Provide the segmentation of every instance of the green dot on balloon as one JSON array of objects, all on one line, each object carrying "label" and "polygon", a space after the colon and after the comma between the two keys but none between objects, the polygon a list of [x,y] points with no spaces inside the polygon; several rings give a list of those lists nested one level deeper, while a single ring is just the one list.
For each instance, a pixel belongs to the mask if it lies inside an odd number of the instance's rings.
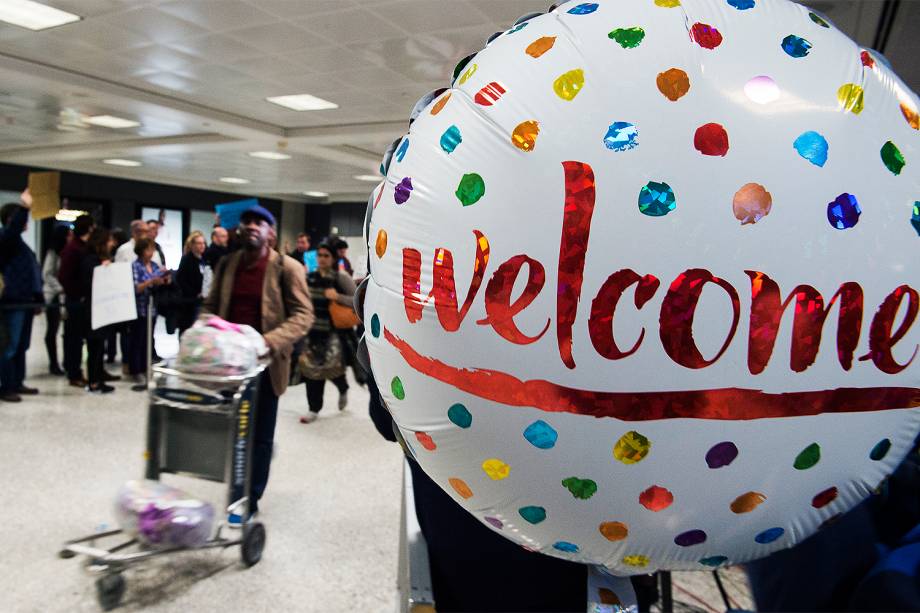
[{"label": "green dot on balloon", "polygon": [[464,174],[455,193],[463,206],[468,206],[474,204],[480,200],[485,192],[485,185],[481,175],[474,173]]},{"label": "green dot on balloon", "polygon": [[402,382],[399,377],[394,377],[391,383],[391,389],[393,394],[397,399],[402,400],[405,398],[405,393],[404,388]]},{"label": "green dot on balloon", "polygon": [[377,338],[379,337],[381,329],[380,321],[378,315],[374,314],[371,319],[371,332],[374,337]]},{"label": "green dot on balloon", "polygon": [[820,459],[820,446],[816,443],[812,443],[805,448],[799,453],[794,462],[794,468],[798,470],[803,470],[810,469],[818,463]]},{"label": "green dot on balloon", "polygon": [[448,408],[448,417],[451,422],[462,428],[470,428],[472,421],[472,416],[468,409],[463,404],[457,403]]},{"label": "green dot on balloon", "polygon": [[886,438],[878,442],[873,448],[870,453],[870,458],[874,461],[880,461],[886,456],[891,447],[891,443],[890,439]]}]

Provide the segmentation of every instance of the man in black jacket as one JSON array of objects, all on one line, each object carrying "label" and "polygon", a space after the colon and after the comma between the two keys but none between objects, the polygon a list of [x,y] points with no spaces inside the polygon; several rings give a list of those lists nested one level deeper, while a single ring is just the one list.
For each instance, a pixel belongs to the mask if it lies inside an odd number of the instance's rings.
[{"label": "man in black jacket", "polygon": [[218,225],[212,229],[211,238],[211,243],[204,252],[203,258],[205,262],[212,270],[216,270],[217,265],[221,258],[229,253],[228,240],[229,242],[229,235],[227,230]]}]

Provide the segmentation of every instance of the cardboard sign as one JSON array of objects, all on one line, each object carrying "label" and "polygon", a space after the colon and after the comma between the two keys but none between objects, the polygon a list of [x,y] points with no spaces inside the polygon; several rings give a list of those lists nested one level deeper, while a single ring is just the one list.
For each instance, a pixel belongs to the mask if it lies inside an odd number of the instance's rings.
[{"label": "cardboard sign", "polygon": [[241,215],[245,211],[252,206],[258,205],[259,201],[254,198],[215,205],[215,209],[220,219],[220,225],[229,230],[234,230],[238,227]]},{"label": "cardboard sign", "polygon": [[131,321],[137,318],[137,309],[132,264],[128,263],[114,263],[108,265],[98,266],[94,269],[92,283],[91,326],[93,331],[104,326],[125,321]]},{"label": "cardboard sign", "polygon": [[60,209],[60,172],[54,171],[50,172],[33,172],[28,175],[28,188],[33,200],[31,211],[32,219],[39,220],[54,217]]}]

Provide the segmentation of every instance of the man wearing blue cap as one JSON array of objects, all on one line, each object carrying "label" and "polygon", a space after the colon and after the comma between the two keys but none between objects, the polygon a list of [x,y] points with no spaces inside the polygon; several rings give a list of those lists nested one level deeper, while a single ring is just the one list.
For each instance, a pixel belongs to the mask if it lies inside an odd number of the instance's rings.
[{"label": "man wearing blue cap", "polygon": [[[262,334],[271,354],[271,364],[260,380],[253,438],[253,445],[250,508],[253,514],[258,511],[258,504],[268,481],[277,413],[278,398],[287,389],[293,345],[306,335],[312,325],[314,317],[302,265],[288,256],[277,253],[269,247],[276,240],[275,219],[271,212],[259,205],[254,205],[242,213],[238,230],[242,248],[223,257],[218,265],[209,295],[202,305],[202,315],[215,314],[230,322],[251,326]],[[229,516],[229,524],[238,526],[249,519],[234,513]]]}]

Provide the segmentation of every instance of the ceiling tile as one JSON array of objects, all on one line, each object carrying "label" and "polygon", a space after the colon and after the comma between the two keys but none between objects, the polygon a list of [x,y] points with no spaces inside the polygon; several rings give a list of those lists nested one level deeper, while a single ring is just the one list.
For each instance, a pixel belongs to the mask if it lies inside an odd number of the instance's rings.
[{"label": "ceiling tile", "polygon": [[95,48],[106,51],[118,51],[140,47],[150,43],[150,39],[135,32],[123,29],[106,22],[95,20],[88,20],[75,25],[74,36],[79,38],[82,42]]},{"label": "ceiling tile", "polygon": [[552,0],[504,0],[500,1],[490,0],[466,0],[469,4],[483,13],[493,21],[497,22],[505,27],[509,26],[520,17],[529,13],[544,12],[552,5]]},{"label": "ceiling tile", "polygon": [[267,55],[233,62],[233,68],[251,76],[258,77],[269,76],[267,77],[288,76],[294,74],[305,74],[310,72],[309,67],[302,63],[291,61],[279,56],[271,55]]},{"label": "ceiling tile", "polygon": [[275,24],[241,29],[228,33],[228,36],[241,41],[266,53],[282,53],[295,51],[313,46],[328,44],[332,41],[327,40],[322,37],[288,24]]},{"label": "ceiling tile", "polygon": [[322,15],[312,16],[307,19],[299,19],[294,22],[308,30],[326,37],[340,44],[365,40],[379,40],[403,36],[405,33],[384,19],[365,9],[355,8]]},{"label": "ceiling tile", "polygon": [[195,91],[197,84],[193,81],[169,72],[160,72],[143,76],[143,80],[147,82],[170,90],[189,93]]},{"label": "ceiling tile", "polygon": [[276,17],[240,0],[180,0],[175,2],[170,2],[158,6],[159,10],[184,20],[192,22],[213,31],[222,31],[251,26],[268,24],[279,21]]},{"label": "ceiling tile", "polygon": [[258,56],[262,53],[253,47],[222,34],[212,34],[204,36],[177,41],[170,43],[169,47],[191,55],[198,56],[210,62],[233,62],[240,59]]},{"label": "ceiling tile", "polygon": [[351,7],[352,3],[346,0],[250,0],[257,4],[259,8],[285,19],[291,19],[335,11]]},{"label": "ceiling tile", "polygon": [[200,63],[199,59],[164,45],[150,45],[126,51],[118,55],[123,59],[134,63],[136,73],[141,73],[147,71],[172,71],[179,70],[196,63]]},{"label": "ceiling tile", "polygon": [[126,8],[125,4],[117,0],[42,0],[41,3],[62,10],[78,15],[84,19],[105,14],[116,12]]},{"label": "ceiling tile", "polygon": [[356,70],[346,71],[342,71],[335,73],[335,77],[347,85],[361,88],[365,90],[372,90],[378,87],[398,87],[412,83],[407,77],[382,67],[373,67]]},{"label": "ceiling tile", "polygon": [[204,34],[207,30],[195,24],[166,14],[154,8],[140,8],[98,18],[116,27],[122,27],[138,33],[158,43],[166,43],[184,39]]},{"label": "ceiling tile", "polygon": [[452,0],[448,2],[432,2],[428,0],[401,0],[393,3],[374,6],[371,10],[391,22],[398,25],[408,33],[422,33],[431,31],[485,24],[491,21],[464,0]]},{"label": "ceiling tile", "polygon": [[309,71],[320,72],[336,72],[342,70],[347,70],[365,68],[369,65],[366,60],[351,52],[341,47],[326,47],[324,48],[313,48],[283,55],[285,59],[306,67]]}]

